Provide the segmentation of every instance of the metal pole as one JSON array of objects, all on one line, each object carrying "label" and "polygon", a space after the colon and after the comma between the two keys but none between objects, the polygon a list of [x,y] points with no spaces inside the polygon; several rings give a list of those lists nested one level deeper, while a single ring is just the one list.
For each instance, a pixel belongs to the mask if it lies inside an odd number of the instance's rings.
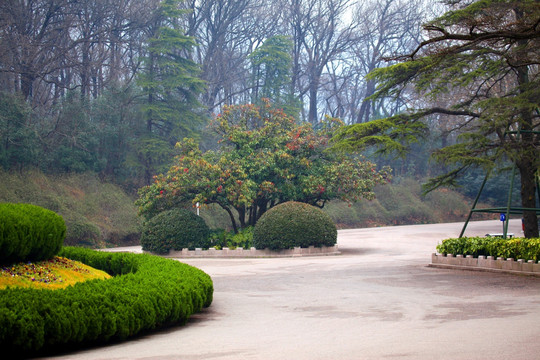
[{"label": "metal pole", "polygon": [[463,237],[465,230],[472,215],[473,211],[475,208],[485,185],[489,176],[490,176],[491,170],[489,170],[486,175],[481,186],[472,206],[465,223],[459,236],[460,238]]},{"label": "metal pole", "polygon": [[512,175],[511,182],[508,197],[506,213],[506,218],[504,223],[503,224],[503,239],[506,239],[508,230],[508,225],[509,223],[511,202],[515,176],[516,168],[515,163],[512,171]]}]

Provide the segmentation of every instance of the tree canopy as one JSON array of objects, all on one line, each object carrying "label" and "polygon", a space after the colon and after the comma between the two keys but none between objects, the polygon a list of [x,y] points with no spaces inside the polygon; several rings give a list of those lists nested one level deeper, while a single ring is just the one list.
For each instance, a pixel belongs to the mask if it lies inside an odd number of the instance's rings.
[{"label": "tree canopy", "polygon": [[454,9],[423,26],[428,37],[413,51],[398,58],[401,63],[375,70],[369,76],[380,84],[374,97],[389,99],[412,87],[421,98],[423,105],[411,107],[408,112],[371,123],[353,125],[342,129],[335,135],[336,147],[359,149],[374,144],[402,151],[405,144],[422,135],[426,126],[421,120],[437,114],[452,115],[453,121],[450,131],[459,134],[457,143],[441,148],[434,153],[435,159],[451,167],[450,171],[431,180],[427,185],[428,189],[455,183],[456,178],[472,167],[481,167],[487,170],[495,168],[508,159],[516,166],[521,176],[521,204],[524,211],[525,237],[538,237],[537,213],[531,209],[536,207],[536,190],[540,165],[540,110],[540,78],[538,68],[540,64],[540,3],[534,0],[485,0],[472,2],[459,0],[452,2]]},{"label": "tree canopy", "polygon": [[327,151],[329,138],[338,124],[336,119],[328,119],[324,126],[316,130],[309,123],[297,124],[294,119],[266,102],[262,105],[239,105],[225,107],[223,112],[217,116],[211,126],[219,136],[221,145],[219,150],[202,152],[193,139],[187,139],[177,144],[180,154],[167,173],[156,176],[153,184],[140,190],[138,204],[141,214],[148,218],[166,209],[181,206],[186,203],[217,204],[228,213],[234,230],[254,224],[266,210],[280,203],[293,200],[321,207],[329,200],[336,199],[353,202],[363,198],[372,199],[374,186],[385,182],[390,178],[388,169],[377,170],[376,165],[361,158]]}]

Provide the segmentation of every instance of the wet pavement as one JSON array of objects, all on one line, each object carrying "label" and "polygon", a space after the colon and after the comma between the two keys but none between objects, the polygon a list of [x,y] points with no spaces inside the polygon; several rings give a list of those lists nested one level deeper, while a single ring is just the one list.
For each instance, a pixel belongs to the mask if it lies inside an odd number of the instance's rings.
[{"label": "wet pavement", "polygon": [[[186,326],[175,327],[138,337],[128,341],[53,357],[57,359],[180,359],[184,360],[199,359],[296,359],[475,359],[540,358],[540,278],[525,276],[482,272],[438,269],[427,267],[437,244],[443,239],[458,236],[462,223],[345,230],[339,231],[338,244],[342,255],[317,257],[240,259],[188,259],[180,260],[205,271],[213,278],[215,290],[213,306],[192,317]],[[484,235],[489,232],[501,232],[500,221],[471,222],[465,235]],[[511,221],[510,230],[518,236],[521,232],[520,221]],[[126,250],[141,251],[137,246]]]}]

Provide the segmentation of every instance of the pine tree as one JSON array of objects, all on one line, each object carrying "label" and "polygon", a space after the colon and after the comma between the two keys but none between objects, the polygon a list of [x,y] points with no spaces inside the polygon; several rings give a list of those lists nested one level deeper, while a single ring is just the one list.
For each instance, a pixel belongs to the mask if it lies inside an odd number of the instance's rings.
[{"label": "pine tree", "polygon": [[204,82],[198,77],[200,70],[197,64],[189,59],[189,53],[196,44],[193,38],[185,35],[180,26],[180,17],[186,12],[179,7],[180,0],[164,0],[161,4],[155,15],[154,27],[150,30],[151,34],[148,44],[143,71],[138,78],[138,84],[143,88],[146,98],[146,102],[143,108],[146,124],[146,134],[142,139],[141,144],[140,159],[144,164],[148,184],[153,174],[160,170],[164,159],[170,159],[174,144],[187,136],[191,136],[202,127],[205,117],[198,99],[204,88]]},{"label": "pine tree", "polygon": [[[540,62],[540,2],[536,0],[485,0],[473,2],[458,0],[452,2],[454,9],[423,26],[429,36],[412,53],[400,58],[401,62],[389,67],[376,70],[369,75],[381,84],[375,96],[379,98],[393,97],[412,85],[421,97],[432,103],[441,99],[450,99],[446,105],[412,109],[408,113],[363,124],[357,124],[344,128],[335,138],[339,147],[356,149],[375,144],[386,150],[405,151],[403,141],[407,142],[414,141],[426,131],[426,125],[420,121],[433,113],[452,115],[455,121],[454,130],[459,133],[458,142],[440,149],[434,153],[434,158],[452,168],[449,172],[430,181],[427,185],[428,189],[451,184],[469,168],[479,166],[489,170],[509,160],[515,165],[521,176],[521,198],[522,208],[536,208],[536,187],[540,166],[540,76],[538,69]],[[536,211],[523,211],[525,237],[539,237]]]},{"label": "pine tree", "polygon": [[262,104],[261,99],[266,98],[270,100],[277,107],[282,107],[289,115],[298,117],[300,110],[300,102],[291,91],[290,86],[291,80],[292,58],[291,54],[293,45],[292,40],[286,36],[274,36],[267,39],[261,46],[251,53],[250,57],[253,68],[253,85],[252,102],[256,104]]}]

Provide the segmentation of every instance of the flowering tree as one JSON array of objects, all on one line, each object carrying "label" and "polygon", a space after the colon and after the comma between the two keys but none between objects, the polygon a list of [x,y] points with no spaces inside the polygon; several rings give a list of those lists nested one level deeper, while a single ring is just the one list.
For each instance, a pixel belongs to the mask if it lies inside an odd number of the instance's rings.
[{"label": "flowering tree", "polygon": [[219,136],[220,150],[202,153],[194,139],[185,139],[177,144],[180,154],[168,173],[156,176],[154,183],[140,190],[138,204],[140,214],[148,218],[162,211],[186,203],[217,204],[229,214],[234,231],[255,223],[266,210],[280,203],[293,200],[307,203],[322,208],[327,201],[334,199],[355,202],[362,198],[373,199],[373,187],[389,180],[389,169],[376,170],[376,165],[359,157],[348,156],[343,153],[327,151],[329,139],[340,121],[328,118],[320,129],[314,130],[310,124],[296,124],[295,120],[280,110],[273,109],[267,101],[262,106],[240,105],[225,107],[223,113],[217,116],[211,125]]}]

